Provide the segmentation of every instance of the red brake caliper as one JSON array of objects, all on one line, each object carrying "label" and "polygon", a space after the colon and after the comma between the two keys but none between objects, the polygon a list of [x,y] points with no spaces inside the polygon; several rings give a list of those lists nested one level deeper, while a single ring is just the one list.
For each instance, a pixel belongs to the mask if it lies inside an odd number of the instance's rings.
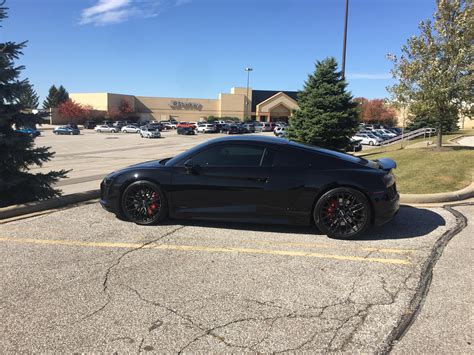
[{"label": "red brake caliper", "polygon": [[329,204],[329,206],[326,210],[326,213],[330,220],[332,220],[334,216],[334,214],[336,207],[336,199],[332,199]]},{"label": "red brake caliper", "polygon": [[157,208],[158,208],[158,205],[156,203],[157,193],[153,191],[152,196],[153,203],[150,204],[147,209],[147,214],[150,216],[152,216]]}]

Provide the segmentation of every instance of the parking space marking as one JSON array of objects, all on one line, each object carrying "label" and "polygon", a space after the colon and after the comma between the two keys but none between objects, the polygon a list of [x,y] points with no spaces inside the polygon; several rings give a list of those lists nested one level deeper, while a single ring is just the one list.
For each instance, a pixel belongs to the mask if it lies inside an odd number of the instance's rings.
[{"label": "parking space marking", "polygon": [[[311,243],[289,242],[264,241],[250,241],[246,240],[245,242],[251,242],[259,244],[270,245],[294,246],[298,246],[314,248],[332,249],[336,247],[330,244],[316,243]],[[358,249],[363,251],[384,253],[391,254],[396,254],[413,253],[417,251],[413,249],[400,249],[388,248],[366,247],[357,245],[355,246],[349,246],[349,249]]]},{"label": "parking space marking", "polygon": [[318,253],[304,251],[286,250],[271,250],[247,248],[221,247],[214,247],[186,245],[163,244],[155,245],[151,244],[143,246],[143,244],[136,243],[116,242],[92,242],[68,240],[54,240],[42,239],[22,238],[0,237],[0,242],[9,242],[21,244],[59,245],[70,246],[90,247],[95,248],[127,248],[132,249],[136,248],[162,250],[189,251],[198,251],[207,252],[245,254],[257,254],[283,256],[306,257],[347,261],[364,262],[404,265],[412,264],[408,259],[379,258]]}]

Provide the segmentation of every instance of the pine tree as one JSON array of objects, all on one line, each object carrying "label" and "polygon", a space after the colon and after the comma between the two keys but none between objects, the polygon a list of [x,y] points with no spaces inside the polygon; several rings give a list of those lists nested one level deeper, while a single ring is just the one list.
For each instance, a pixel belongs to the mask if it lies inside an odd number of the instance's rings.
[{"label": "pine tree", "polygon": [[43,108],[45,109],[56,108],[59,106],[58,99],[58,90],[55,85],[52,85],[49,90],[48,95],[44,101],[43,104]]},{"label": "pine tree", "polygon": [[37,109],[39,104],[39,98],[33,87],[34,86],[27,82],[25,85],[25,89],[22,93],[19,98],[19,104],[22,109]]},{"label": "pine tree", "polygon": [[333,57],[317,62],[315,72],[309,75],[303,90],[298,95],[298,101],[299,109],[295,111],[290,119],[290,125],[288,131],[288,138],[303,143],[319,146],[330,149],[343,150],[350,145],[350,137],[356,132],[358,125],[358,115],[357,104],[346,90],[347,83],[342,79],[341,74],[337,69],[337,62]]},{"label": "pine tree", "polygon": [[60,85],[60,86],[58,89],[56,97],[57,97],[57,108],[60,104],[64,103],[69,100],[69,95],[67,91],[63,86],[64,85]]},{"label": "pine tree", "polygon": [[[16,132],[12,127],[33,126],[42,122],[42,118],[27,111],[22,111],[19,101],[27,89],[28,84],[27,80],[20,80],[19,76],[24,66],[15,66],[14,61],[18,59],[26,43],[5,42],[0,44],[0,94],[0,207],[20,203],[49,198],[61,193],[50,186],[68,173],[64,170],[33,174],[28,172],[31,165],[41,166],[44,162],[49,161],[54,154],[46,147],[35,147],[32,138]],[[0,21],[7,17],[6,8],[0,5]]]}]

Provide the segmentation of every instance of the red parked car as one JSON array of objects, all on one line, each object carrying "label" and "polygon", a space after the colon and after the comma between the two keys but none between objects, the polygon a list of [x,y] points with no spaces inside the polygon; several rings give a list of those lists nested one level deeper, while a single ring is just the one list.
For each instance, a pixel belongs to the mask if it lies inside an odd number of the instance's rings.
[{"label": "red parked car", "polygon": [[189,128],[196,129],[196,124],[191,122],[179,122],[177,126],[177,128]]}]

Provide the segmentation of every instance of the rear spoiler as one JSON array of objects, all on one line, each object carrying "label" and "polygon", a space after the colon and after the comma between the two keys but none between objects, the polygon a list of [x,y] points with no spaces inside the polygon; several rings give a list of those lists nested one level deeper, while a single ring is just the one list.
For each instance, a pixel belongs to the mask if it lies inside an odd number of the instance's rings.
[{"label": "rear spoiler", "polygon": [[382,170],[389,171],[396,168],[397,166],[396,162],[393,160],[389,158],[383,158],[375,160],[379,165]]}]

